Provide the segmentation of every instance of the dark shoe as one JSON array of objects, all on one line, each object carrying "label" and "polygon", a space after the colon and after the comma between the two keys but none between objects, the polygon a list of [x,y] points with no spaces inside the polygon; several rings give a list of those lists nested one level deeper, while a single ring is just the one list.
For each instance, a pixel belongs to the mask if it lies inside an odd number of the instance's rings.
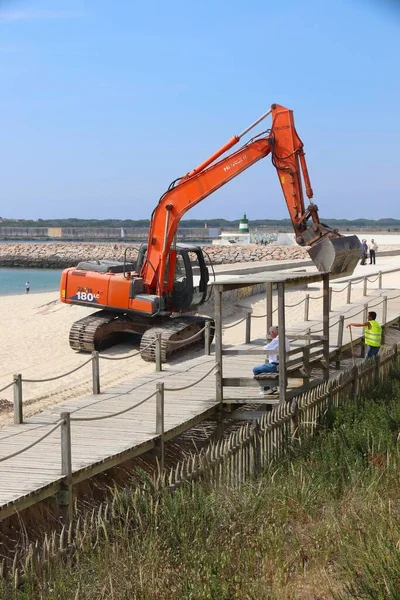
[{"label": "dark shoe", "polygon": [[279,393],[277,387],[272,387],[265,391],[265,394],[269,396],[270,395],[274,395]]}]

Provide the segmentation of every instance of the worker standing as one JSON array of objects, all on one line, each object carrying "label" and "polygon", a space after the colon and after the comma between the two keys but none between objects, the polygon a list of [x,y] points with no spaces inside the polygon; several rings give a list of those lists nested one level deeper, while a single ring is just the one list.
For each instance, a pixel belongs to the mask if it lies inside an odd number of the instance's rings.
[{"label": "worker standing", "polygon": [[363,265],[365,265],[368,251],[368,248],[366,239],[364,239],[362,240],[361,249],[361,260],[360,264]]},{"label": "worker standing", "polygon": [[374,241],[374,239],[371,239],[370,245],[369,248],[370,265],[372,264],[376,264],[376,251],[378,250],[378,246],[377,245]]},{"label": "worker standing", "polygon": [[367,321],[363,323],[351,323],[347,325],[347,328],[352,327],[364,327],[365,329],[364,333],[366,349],[365,360],[368,360],[378,355],[381,344],[382,334],[382,328],[380,324],[376,321],[376,312],[370,311],[367,317]]}]

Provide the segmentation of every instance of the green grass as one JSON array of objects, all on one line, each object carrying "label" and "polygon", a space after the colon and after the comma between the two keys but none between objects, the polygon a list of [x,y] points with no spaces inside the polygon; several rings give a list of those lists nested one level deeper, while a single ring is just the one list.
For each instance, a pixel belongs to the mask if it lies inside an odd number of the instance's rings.
[{"label": "green grass", "polygon": [[239,489],[215,488],[208,482],[185,485],[172,494],[155,495],[145,475],[142,491],[135,488],[113,491],[113,510],[98,519],[98,527],[86,533],[86,537],[62,555],[47,561],[38,561],[29,567],[21,584],[15,589],[13,580],[4,579],[0,585],[0,598],[24,600],[161,599],[225,600],[302,599],[400,599],[400,480],[399,476],[400,390],[397,378],[393,377],[388,385],[375,391],[371,398],[359,400],[329,414],[316,437],[294,450],[290,457],[276,463],[257,481],[248,482]]}]

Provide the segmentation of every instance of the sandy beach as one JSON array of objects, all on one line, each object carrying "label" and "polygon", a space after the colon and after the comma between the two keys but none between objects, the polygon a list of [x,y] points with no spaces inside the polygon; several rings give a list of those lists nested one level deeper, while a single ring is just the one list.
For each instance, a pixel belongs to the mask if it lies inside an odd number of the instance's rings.
[{"label": "sandy beach", "polygon": [[[0,389],[11,382],[14,374],[21,373],[24,379],[43,379],[57,376],[73,369],[87,360],[89,355],[79,354],[70,349],[68,338],[72,323],[94,311],[90,308],[60,304],[57,292],[47,293],[0,297],[0,311],[3,327],[0,342]],[[69,398],[91,393],[91,363],[67,377],[54,381],[39,383],[23,383],[24,412],[27,416],[43,409],[57,404]],[[154,371],[154,364],[145,362],[137,355],[128,360],[100,362],[102,389],[125,378]],[[240,306],[226,307],[224,322],[228,324],[237,321],[251,308],[256,315],[265,314],[265,296],[254,296],[240,301]],[[400,256],[381,258],[376,266],[358,266],[354,275],[368,275],[382,270],[400,267]],[[12,422],[12,387],[0,393],[0,425]],[[224,331],[224,342],[230,344],[241,343],[244,338],[244,323]],[[293,305],[303,298],[307,291],[313,295],[318,295],[318,286],[313,284],[313,289],[288,291],[286,295],[286,304]],[[123,344],[102,353],[109,356],[127,356],[138,349],[138,344]],[[287,307],[286,322],[289,329],[302,319],[302,308]],[[263,337],[265,333],[265,319],[252,319],[252,337]],[[400,272],[384,277],[384,288],[400,288]],[[199,348],[186,351],[185,355],[178,355],[171,363],[195,356],[203,350]],[[310,318],[317,318],[321,311],[320,302],[310,302]],[[334,293],[334,304],[338,306],[346,303],[346,291]],[[362,283],[353,286],[353,301],[362,296]],[[337,279],[333,284],[338,289],[345,286]],[[370,284],[372,288],[378,284]]]}]

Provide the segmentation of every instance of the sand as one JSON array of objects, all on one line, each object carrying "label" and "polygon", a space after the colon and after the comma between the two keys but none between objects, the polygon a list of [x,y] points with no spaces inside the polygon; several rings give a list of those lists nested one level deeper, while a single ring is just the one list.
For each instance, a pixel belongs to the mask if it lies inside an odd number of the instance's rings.
[{"label": "sand", "polygon": [[[91,308],[61,304],[58,299],[58,292],[0,297],[0,312],[2,323],[2,335],[0,341],[0,389],[12,381],[14,374],[21,373],[24,379],[43,379],[63,374],[88,360],[88,355],[76,353],[70,348],[68,340],[69,331],[73,322],[93,312]],[[43,383],[23,383],[24,416],[28,416],[50,406],[54,406],[68,399],[91,393],[91,363],[65,378]],[[153,372],[155,368],[154,364],[144,362],[139,355],[128,360],[114,361],[102,360],[100,364],[102,389],[126,378]],[[256,296],[240,301],[239,306],[227,307],[224,323],[228,324],[236,321],[250,309],[257,315],[265,314],[265,296]],[[358,266],[355,275],[368,275],[382,270],[400,267],[400,256],[392,257],[383,257],[375,267]],[[13,392],[10,388],[0,393],[0,425],[12,423],[12,408]],[[244,342],[245,328],[242,324],[224,331],[224,343],[235,344]],[[316,296],[320,293],[317,285],[313,284],[312,289],[292,291],[286,294],[286,304],[294,304],[303,299],[306,292]],[[128,356],[138,349],[138,343],[121,345],[103,352],[106,356]],[[286,323],[289,330],[303,319],[303,306],[287,308]],[[265,336],[265,319],[252,319],[252,339]],[[400,272],[384,277],[384,287],[400,288]],[[320,318],[321,302],[310,302],[310,318]],[[346,303],[346,291],[334,293],[334,305],[338,306]],[[187,351],[184,356],[177,356],[171,363],[195,356],[202,352],[201,348]],[[354,286],[353,301],[362,296],[362,283]],[[335,288],[340,289],[345,285],[336,279]]]}]

